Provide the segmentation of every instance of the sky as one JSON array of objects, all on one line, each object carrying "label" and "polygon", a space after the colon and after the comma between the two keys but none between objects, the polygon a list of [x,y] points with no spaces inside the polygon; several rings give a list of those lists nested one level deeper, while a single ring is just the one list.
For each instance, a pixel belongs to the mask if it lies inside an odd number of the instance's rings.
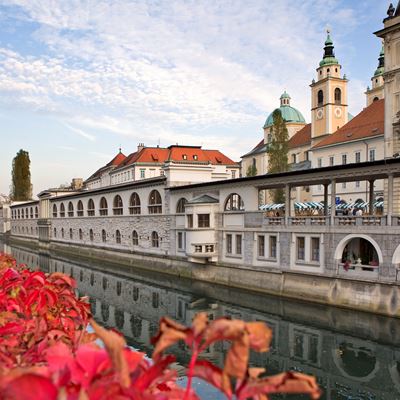
[{"label": "sky", "polygon": [[381,28],[389,2],[385,0],[155,0],[147,1],[113,0],[0,0],[0,193],[9,194],[12,160],[20,148],[29,151],[34,195],[47,188],[69,183],[73,177],[86,178],[117,155],[120,146],[126,155],[134,152],[141,141],[148,146],[201,145],[205,148],[220,150],[236,161],[258,143],[263,136],[262,127],[269,113],[279,106],[279,98],[284,89],[291,95],[291,103],[310,121],[310,85],[322,56],[327,27],[331,32],[337,57],[349,81],[349,111],[355,116],[365,105],[365,90],[377,65],[381,42],[372,33]]}]

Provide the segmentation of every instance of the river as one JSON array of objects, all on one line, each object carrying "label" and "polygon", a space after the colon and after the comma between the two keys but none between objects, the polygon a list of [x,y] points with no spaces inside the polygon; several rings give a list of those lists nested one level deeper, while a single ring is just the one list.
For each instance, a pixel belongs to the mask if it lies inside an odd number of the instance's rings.
[{"label": "river", "polygon": [[[269,375],[288,370],[301,371],[315,376],[324,393],[321,399],[332,400],[369,400],[400,399],[400,320],[381,316],[268,296],[210,284],[181,279],[166,275],[146,273],[137,268],[118,265],[101,265],[73,257],[40,254],[34,249],[10,246],[0,242],[0,251],[11,253],[20,263],[49,272],[59,271],[72,275],[77,281],[79,294],[89,296],[95,319],[105,326],[117,328],[122,332],[130,345],[151,355],[150,338],[157,332],[159,319],[165,314],[183,324],[189,325],[195,313],[205,311],[213,318],[228,316],[249,321],[265,321],[273,330],[273,339],[270,353],[251,353],[251,365],[266,368]],[[203,356],[221,366],[227,347],[226,343],[217,343]],[[177,371],[183,371],[182,365],[187,365],[188,356],[183,345],[176,345],[172,351],[177,357]],[[206,385],[196,382],[196,389],[203,399],[223,399]],[[303,399],[303,396],[276,396],[272,398]]]}]

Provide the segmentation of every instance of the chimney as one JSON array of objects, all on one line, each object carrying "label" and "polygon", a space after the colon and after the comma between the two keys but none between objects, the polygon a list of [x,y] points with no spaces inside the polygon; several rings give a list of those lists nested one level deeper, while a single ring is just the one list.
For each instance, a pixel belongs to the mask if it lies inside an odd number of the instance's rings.
[{"label": "chimney", "polygon": [[78,190],[82,189],[83,185],[83,179],[81,178],[74,178],[72,179],[71,188],[74,190]]},{"label": "chimney", "polygon": [[145,147],[144,144],[145,143],[139,143],[137,147],[137,152],[139,152]]}]

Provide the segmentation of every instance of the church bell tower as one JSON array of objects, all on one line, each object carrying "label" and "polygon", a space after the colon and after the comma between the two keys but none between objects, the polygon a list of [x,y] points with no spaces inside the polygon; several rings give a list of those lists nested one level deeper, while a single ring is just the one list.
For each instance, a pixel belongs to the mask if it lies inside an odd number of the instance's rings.
[{"label": "church bell tower", "polygon": [[325,137],[333,133],[348,122],[347,85],[348,81],[345,75],[341,77],[341,66],[335,56],[333,42],[330,36],[330,32],[327,30],[327,37],[325,42],[323,59],[321,61],[317,70],[317,79],[312,81],[311,88],[311,107],[312,129],[311,134],[313,146]]}]

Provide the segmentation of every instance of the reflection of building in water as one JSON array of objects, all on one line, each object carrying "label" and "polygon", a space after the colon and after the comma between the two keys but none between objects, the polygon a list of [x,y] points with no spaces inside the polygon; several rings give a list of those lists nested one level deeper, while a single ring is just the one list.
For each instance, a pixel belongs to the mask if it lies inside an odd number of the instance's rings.
[{"label": "reflection of building in water", "polygon": [[[50,260],[50,271],[62,271],[74,275],[78,282],[80,292],[89,295],[93,313],[96,319],[105,325],[119,329],[125,336],[133,347],[144,349],[151,354],[150,338],[157,333],[159,320],[162,316],[167,315],[188,326],[197,311],[207,311],[211,319],[226,316],[236,319],[264,321],[274,330],[270,353],[251,353],[251,365],[263,366],[271,374],[286,370],[295,370],[313,374],[323,388],[325,399],[347,399],[356,394],[361,399],[374,398],[382,400],[400,398],[400,348],[393,352],[391,347],[328,330],[305,325],[283,318],[277,310],[273,309],[272,313],[256,311],[249,308],[209,299],[206,295],[196,295],[161,286],[152,279],[152,283],[119,277],[67,262],[63,261]],[[202,356],[221,365],[230,344],[223,342],[213,346]],[[334,320],[333,325],[345,330],[357,329],[364,330],[362,319],[358,320],[357,314],[351,313],[354,317],[347,319]],[[172,349],[179,362],[186,365],[189,356],[184,343],[180,343]],[[232,292],[230,298],[240,299],[243,295],[232,297]],[[396,320],[387,320],[391,323],[396,324]],[[300,311],[302,321],[306,320]],[[396,325],[389,325],[393,330]]]}]

